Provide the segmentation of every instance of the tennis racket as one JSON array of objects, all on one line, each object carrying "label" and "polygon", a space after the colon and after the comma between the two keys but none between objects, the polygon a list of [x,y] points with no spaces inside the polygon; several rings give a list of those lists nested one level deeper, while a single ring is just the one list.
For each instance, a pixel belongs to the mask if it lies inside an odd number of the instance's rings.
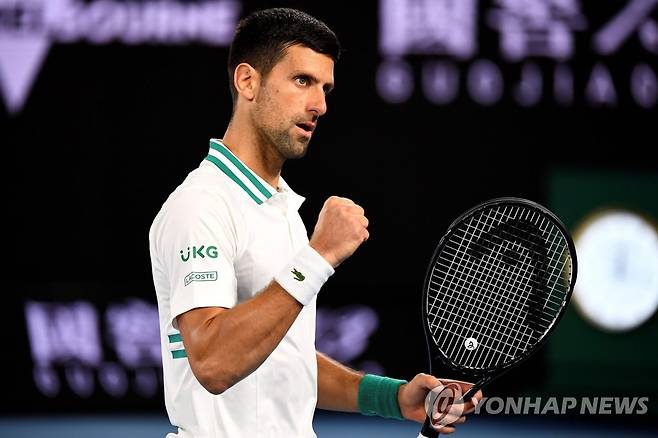
[{"label": "tennis racket", "polygon": [[[553,213],[539,204],[521,198],[499,198],[482,203],[464,213],[452,223],[436,248],[428,268],[424,285],[422,307],[424,326],[430,359],[430,371],[437,358],[455,372],[472,376],[476,382],[456,403],[465,403],[481,388],[506,371],[524,361],[540,347],[555,327],[568,305],[576,279],[577,262],[574,244],[565,227]],[[434,438],[439,434],[431,425],[431,420],[428,415],[418,438]]]}]

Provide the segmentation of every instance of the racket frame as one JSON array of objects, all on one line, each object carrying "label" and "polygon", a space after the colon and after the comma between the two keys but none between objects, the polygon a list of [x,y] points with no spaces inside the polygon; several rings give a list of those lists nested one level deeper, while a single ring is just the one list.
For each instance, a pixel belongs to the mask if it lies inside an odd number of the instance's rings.
[{"label": "racket frame", "polygon": [[[577,257],[574,243],[566,227],[558,217],[545,207],[535,202],[526,199],[515,197],[503,197],[489,200],[481,203],[469,209],[452,222],[442,237],[435,249],[427,269],[423,284],[422,305],[423,324],[430,361],[430,374],[437,358],[452,371],[461,375],[469,374],[478,379],[475,385],[463,395],[461,401],[466,402],[482,387],[512,368],[522,363],[543,346],[563,316],[571,298],[576,280],[577,274]],[[560,307],[559,313],[535,344],[515,358],[508,362],[487,370],[477,370],[472,367],[461,366],[456,364],[440,350],[435,343],[428,323],[427,292],[437,258],[455,227],[459,226],[464,220],[482,210],[502,204],[533,208],[552,219],[553,223],[559,228],[567,243],[571,258],[571,275],[568,290]]]}]

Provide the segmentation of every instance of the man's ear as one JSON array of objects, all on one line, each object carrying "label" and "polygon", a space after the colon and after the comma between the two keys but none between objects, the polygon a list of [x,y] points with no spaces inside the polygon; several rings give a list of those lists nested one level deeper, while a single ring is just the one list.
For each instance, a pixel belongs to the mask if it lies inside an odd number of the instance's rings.
[{"label": "man's ear", "polygon": [[240,96],[249,101],[251,101],[255,99],[260,80],[260,75],[249,63],[241,63],[235,68],[233,80],[235,88]]}]

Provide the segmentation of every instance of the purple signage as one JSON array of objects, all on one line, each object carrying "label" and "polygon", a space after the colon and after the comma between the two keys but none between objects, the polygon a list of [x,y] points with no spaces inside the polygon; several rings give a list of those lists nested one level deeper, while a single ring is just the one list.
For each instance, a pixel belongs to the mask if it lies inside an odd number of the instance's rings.
[{"label": "purple signage", "polygon": [[241,2],[235,0],[167,1],[150,0],[138,1],[105,0],[101,1],[61,0],[0,0],[0,88],[9,113],[18,113],[22,108],[51,44],[84,41],[94,45],[107,44],[114,41],[127,45],[148,44],[176,45],[197,43],[216,46],[229,46],[242,8]]},{"label": "purple signage", "polygon": [[[56,302],[29,301],[25,303],[25,318],[33,365],[33,380],[36,387],[45,397],[54,398],[66,390],[81,398],[87,398],[101,392],[117,399],[135,393],[144,398],[154,398],[162,388],[161,351],[158,310],[155,304],[136,298],[110,304],[102,308],[88,301]],[[382,372],[382,366],[375,360],[364,360],[370,337],[378,328],[378,316],[374,310],[364,305],[331,310],[319,308],[317,312],[317,333],[316,344],[318,349],[341,361],[371,372]]]},{"label": "purple signage", "polygon": [[[495,105],[507,98],[519,106],[530,107],[548,102],[567,107],[572,105],[577,97],[590,107],[617,107],[622,93],[639,108],[653,109],[658,103],[658,78],[655,66],[658,53],[658,0],[617,0],[618,10],[602,24],[592,25],[583,4],[577,0],[380,0],[380,15],[379,49],[382,60],[376,76],[377,89],[381,98],[392,105],[407,102],[414,92],[420,92],[431,104],[448,105],[464,93],[476,104],[487,106]],[[631,41],[640,46],[640,53],[634,48],[629,52],[638,57],[630,74],[614,70],[615,59]],[[421,75],[416,75],[407,57],[421,58]],[[495,46],[480,40],[483,34],[495,36]],[[574,67],[578,58],[578,80],[574,79]],[[417,88],[413,80],[421,76],[422,86]],[[588,6],[595,8],[598,3],[590,2]]]}]

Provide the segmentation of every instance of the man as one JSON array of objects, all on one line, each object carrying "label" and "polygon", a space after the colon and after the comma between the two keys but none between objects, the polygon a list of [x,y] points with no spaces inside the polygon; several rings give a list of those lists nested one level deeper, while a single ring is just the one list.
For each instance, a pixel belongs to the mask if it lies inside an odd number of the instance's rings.
[{"label": "man", "polygon": [[[303,157],[319,119],[327,110],[325,96],[334,87],[333,68],[341,49],[333,32],[323,23],[297,10],[272,9],[254,13],[240,22],[229,54],[229,74],[233,99],[233,115],[222,140],[211,140],[209,155],[170,196],[155,219],[150,232],[151,258],[160,316],[166,405],[170,420],[182,437],[314,437],[312,422],[315,407],[424,421],[424,403],[428,390],[442,384],[436,377],[421,374],[408,382],[357,373],[314,350],[316,295],[325,281],[368,237],[368,221],[362,208],[346,198],[332,197],[324,203],[310,241],[297,210],[303,201],[279,175],[286,159]],[[457,415],[441,431],[448,434],[464,418]]]}]

